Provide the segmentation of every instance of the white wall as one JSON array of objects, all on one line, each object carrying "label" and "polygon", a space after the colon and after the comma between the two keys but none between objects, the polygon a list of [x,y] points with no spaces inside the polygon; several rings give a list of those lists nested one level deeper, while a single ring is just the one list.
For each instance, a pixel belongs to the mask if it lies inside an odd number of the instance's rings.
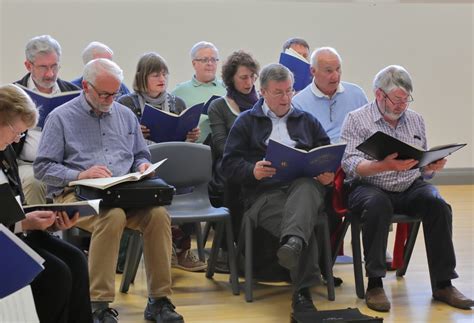
[{"label": "white wall", "polygon": [[427,125],[430,146],[453,142],[467,142],[468,146],[449,158],[448,168],[474,167],[473,156],[474,137],[473,126],[473,55],[474,51],[473,28],[474,4],[470,1],[436,1],[401,3],[395,0],[314,1],[296,0],[207,0],[160,0],[150,1],[140,0],[104,1],[0,0],[0,83],[12,82],[24,75],[24,45],[31,37],[42,34],[50,34],[60,42],[63,50],[61,78],[71,80],[82,73],[81,51],[91,40],[100,40],[115,50],[115,59],[124,70],[126,83],[130,86],[138,58],[144,51],[157,51],[167,59],[170,69],[170,90],[176,83],[189,79],[193,73],[188,53],[190,48],[198,40],[207,40],[215,43],[224,58],[235,49],[250,50],[262,65],[278,60],[281,44],[290,36],[300,36],[308,40],[313,48],[325,45],[336,47],[343,58],[344,80],[360,84],[372,99],[371,82],[375,73],[386,65],[397,64],[405,66],[414,78],[414,103],[411,107],[423,114]]}]

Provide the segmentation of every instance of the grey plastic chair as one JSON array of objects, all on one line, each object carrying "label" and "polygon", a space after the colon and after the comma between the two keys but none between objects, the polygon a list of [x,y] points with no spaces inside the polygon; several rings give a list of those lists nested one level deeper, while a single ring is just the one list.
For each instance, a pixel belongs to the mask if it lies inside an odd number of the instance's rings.
[{"label": "grey plastic chair", "polygon": [[[336,240],[333,252],[333,264],[337,257],[337,252],[341,247],[349,225],[351,225],[352,248],[355,286],[357,296],[362,299],[365,297],[365,292],[363,272],[362,257],[361,240],[360,236],[361,232],[361,227],[360,214],[355,214],[349,211],[348,211],[344,218],[343,227],[339,235]],[[404,264],[402,268],[397,269],[396,274],[397,277],[403,277],[405,274],[414,248],[419,229],[421,222],[421,218],[414,216],[410,216],[403,214],[393,214],[392,223],[407,223],[411,224],[407,241],[404,250]],[[430,277],[432,288],[434,287],[434,281],[430,272]]]},{"label": "grey plastic chair", "polygon": [[[233,294],[239,295],[238,276],[235,257],[235,250],[231,220],[227,208],[215,208],[211,206],[208,194],[208,183],[211,179],[212,167],[212,160],[210,147],[205,145],[185,142],[164,142],[149,146],[152,157],[152,163],[167,158],[169,159],[156,170],[157,175],[178,190],[193,187],[192,192],[175,195],[171,205],[166,206],[173,224],[196,223],[200,226],[200,222],[216,222],[216,229],[207,268],[206,277],[213,278],[217,256],[224,231],[229,255],[230,278]],[[135,234],[130,241],[120,292],[127,292],[129,285],[134,279],[142,251],[141,237]],[[203,258],[202,240],[200,227],[197,231],[198,250]]]},{"label": "grey plastic chair", "polygon": [[[255,226],[254,222],[249,217],[244,215],[241,229],[238,241],[237,252],[237,259],[242,256],[244,256],[244,266],[245,282],[244,286],[245,292],[245,298],[247,302],[253,302],[253,233]],[[333,273],[333,263],[331,257],[331,248],[327,216],[324,212],[318,218],[315,228],[317,234],[322,236],[321,241],[323,245],[322,248],[324,260],[325,270],[327,274],[327,286],[328,300],[333,301],[335,300],[335,289]]]}]

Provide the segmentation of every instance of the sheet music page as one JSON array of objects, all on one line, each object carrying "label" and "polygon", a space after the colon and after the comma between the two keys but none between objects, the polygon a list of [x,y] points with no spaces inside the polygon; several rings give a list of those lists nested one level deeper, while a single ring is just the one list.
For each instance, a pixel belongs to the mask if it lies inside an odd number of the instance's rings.
[{"label": "sheet music page", "polygon": [[0,300],[0,322],[9,323],[39,323],[39,319],[37,315],[33,297],[30,286],[28,285],[22,289]]}]

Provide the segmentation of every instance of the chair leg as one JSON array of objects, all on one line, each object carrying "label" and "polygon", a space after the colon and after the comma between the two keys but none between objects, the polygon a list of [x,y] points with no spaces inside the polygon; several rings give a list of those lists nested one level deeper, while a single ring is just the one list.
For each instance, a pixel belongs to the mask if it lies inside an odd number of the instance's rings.
[{"label": "chair leg", "polygon": [[202,241],[203,241],[202,245],[203,249],[204,249],[207,242],[208,237],[212,226],[211,222],[206,222],[202,235]]},{"label": "chair leg", "polygon": [[201,223],[200,222],[196,222],[195,224],[196,238],[198,253],[198,257],[200,261],[205,262],[205,257],[203,243],[201,227]]},{"label": "chair leg", "polygon": [[361,247],[360,234],[360,226],[359,219],[357,219],[357,215],[353,215],[351,221],[352,248],[353,256],[354,275],[356,292],[357,296],[362,299],[365,297],[364,283],[362,263]]},{"label": "chair leg", "polygon": [[236,260],[237,264],[238,264],[242,255],[245,245],[245,222],[242,222],[241,228],[240,229],[239,236],[237,242],[236,256]]},{"label": "chair leg", "polygon": [[344,239],[348,229],[350,222],[347,217],[344,217],[344,222],[343,220],[341,231],[340,231],[335,243],[335,247],[332,251],[332,264],[334,267],[335,262],[336,262],[339,251],[344,243]]},{"label": "chair leg", "polygon": [[134,277],[136,273],[135,268],[137,267],[136,263],[139,262],[142,253],[141,250],[141,238],[142,240],[140,233],[134,232],[130,237],[127,251],[127,255],[123,273],[122,278],[120,290],[123,294],[128,292],[130,283],[134,280]]},{"label": "chair leg", "polygon": [[[431,265],[430,260],[427,256],[429,274],[430,276],[430,280],[432,291],[433,292],[435,291],[436,287],[436,282],[431,271]],[[425,250],[428,250],[427,245],[427,240],[425,231],[423,231],[424,235],[425,246]]]},{"label": "chair leg", "polygon": [[246,216],[244,220],[245,222],[245,297],[247,302],[252,302],[253,300],[253,249],[252,251],[253,245],[253,231],[252,233],[253,228],[251,219]]},{"label": "chair leg", "polygon": [[140,262],[142,254],[143,254],[143,240],[142,236],[140,236],[138,250],[138,254],[137,252],[138,257],[136,257],[132,274],[132,278],[131,283],[134,283]]},{"label": "chair leg", "polygon": [[228,257],[230,273],[230,278],[232,289],[234,295],[240,295],[239,287],[238,274],[235,254],[235,250],[233,234],[232,225],[230,217],[228,217],[225,222],[225,230],[227,243]]},{"label": "chair leg", "polygon": [[328,300],[333,301],[335,300],[335,290],[333,272],[333,263],[331,257],[331,247],[327,217],[324,213],[322,216],[326,217],[323,219],[321,224],[322,228],[323,240],[323,248],[324,258],[326,277],[328,297]]},{"label": "chair leg", "polygon": [[208,278],[212,278],[214,273],[215,267],[217,260],[218,253],[222,239],[224,229],[224,225],[222,221],[221,221],[216,224],[216,231],[214,236],[213,243],[211,248],[211,252],[209,257],[208,262],[206,273],[206,277]]},{"label": "chair leg", "polygon": [[411,224],[411,228],[409,236],[405,247],[404,254],[404,260],[403,267],[398,269],[396,272],[396,276],[401,277],[405,275],[415,244],[421,222],[414,222],[412,223]]}]

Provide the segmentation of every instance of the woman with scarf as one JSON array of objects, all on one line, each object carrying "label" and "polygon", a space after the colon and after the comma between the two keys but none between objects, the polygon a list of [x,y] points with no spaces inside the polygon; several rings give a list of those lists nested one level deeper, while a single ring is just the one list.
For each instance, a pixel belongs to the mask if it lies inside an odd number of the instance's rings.
[{"label": "woman with scarf", "polygon": [[[148,104],[158,109],[176,114],[180,114],[186,107],[185,102],[180,98],[167,92],[169,70],[165,60],[158,54],[154,52],[150,52],[141,56],[138,63],[133,85],[134,93],[122,96],[118,100],[118,102],[130,108],[135,114],[140,121],[142,117],[144,106]],[[206,263],[200,261],[194,253],[190,250],[191,246],[191,240],[190,235],[193,230],[194,224],[185,224],[178,227],[174,226],[172,228],[173,243],[172,266],[178,268],[188,271],[201,271],[207,268]],[[125,262],[126,249],[128,237],[126,232],[121,243],[117,271],[120,272]],[[186,141],[191,142],[195,142],[199,137],[201,130],[197,127],[187,133]],[[141,125],[142,133],[148,144],[152,144],[154,142],[149,139],[150,131],[146,126]]]},{"label": "woman with scarf", "polygon": [[214,159],[221,159],[223,153],[226,140],[232,126],[235,120],[241,112],[251,109],[258,99],[258,96],[255,87],[255,83],[258,77],[259,69],[259,63],[248,53],[241,50],[232,53],[227,59],[222,68],[222,79],[227,89],[227,95],[211,102],[208,112],[210,123],[212,138],[212,147]]},{"label": "woman with scarf", "polygon": [[[167,91],[169,70],[165,60],[158,54],[154,52],[150,52],[141,56],[138,63],[133,85],[134,93],[125,95],[119,98],[118,102],[130,108],[135,114],[140,122],[145,104],[148,104],[158,109],[176,114],[180,114],[186,107],[185,103],[182,99],[171,94]],[[195,128],[188,133],[186,141],[194,142],[198,139],[200,132],[199,128]],[[141,128],[144,138],[148,140],[148,143],[152,143],[148,138],[150,135],[150,130],[142,124]]]},{"label": "woman with scarf", "polygon": [[[211,103],[208,110],[211,132],[211,146],[213,157],[213,177],[209,185],[209,190],[211,201],[215,206],[225,206],[229,208],[232,217],[235,239],[238,235],[242,211],[242,203],[239,197],[240,187],[226,182],[222,174],[221,167],[221,162],[226,140],[232,126],[235,120],[241,112],[251,109],[258,99],[258,95],[255,87],[255,83],[258,77],[260,67],[258,62],[247,52],[240,50],[232,53],[226,60],[222,67],[222,79],[227,89],[226,96],[216,99]],[[218,258],[217,270],[223,267]]]},{"label": "woman with scarf", "polygon": [[[25,219],[16,223],[11,229],[30,247],[44,259],[44,270],[30,283],[37,313],[41,322],[68,322],[87,323],[92,322],[92,318],[89,291],[89,282],[87,260],[83,252],[66,242],[52,235],[49,231],[64,230],[72,227],[76,222],[79,216],[77,213],[71,220],[65,212],[55,212],[44,210],[25,213]],[[28,95],[16,85],[0,86],[0,184],[8,183],[13,194],[19,196],[23,202],[24,197],[18,172],[18,166],[16,162],[16,156],[11,144],[20,140],[26,130],[33,128],[37,124],[38,113],[35,105]]]}]

